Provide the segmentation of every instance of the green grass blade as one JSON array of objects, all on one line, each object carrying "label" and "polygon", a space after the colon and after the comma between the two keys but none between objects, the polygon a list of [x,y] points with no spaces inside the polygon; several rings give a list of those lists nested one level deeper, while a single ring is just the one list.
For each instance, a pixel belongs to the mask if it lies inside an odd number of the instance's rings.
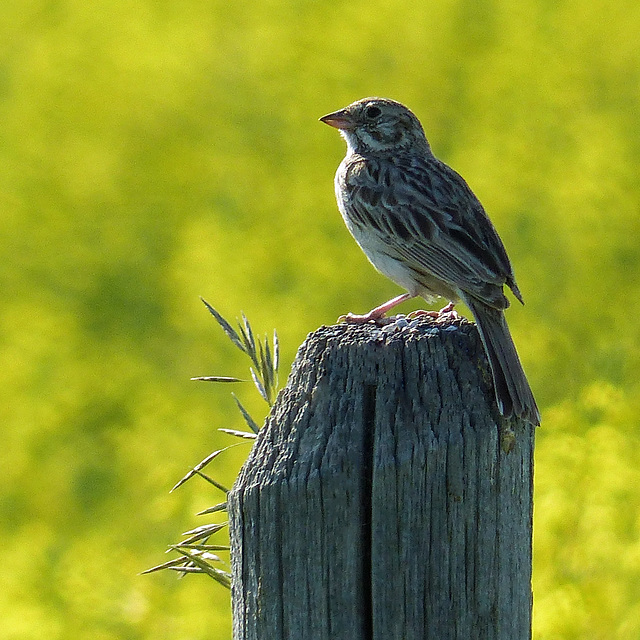
[{"label": "green grass blade", "polygon": [[277,374],[279,367],[279,341],[277,332],[274,328],[273,341],[273,353],[274,371]]},{"label": "green grass blade", "polygon": [[258,435],[254,432],[247,432],[238,430],[222,428],[220,428],[217,430],[229,435],[247,440],[255,440]]},{"label": "green grass blade", "polygon": [[[227,494],[229,493],[229,489],[223,485],[214,480],[210,477],[198,470],[196,470],[195,473],[214,486],[223,492]],[[237,445],[232,445],[235,446]]]},{"label": "green grass blade", "polygon": [[251,346],[253,352],[256,353],[256,345],[254,335],[250,324],[244,312],[241,312],[242,323],[246,332],[247,337]]},{"label": "green grass blade", "polygon": [[208,514],[227,510],[227,502],[223,502],[208,508],[204,510],[197,513],[196,515],[206,515]]},{"label": "green grass blade", "polygon": [[229,449],[238,445],[234,444],[215,451],[210,454],[191,470],[179,481],[174,486],[170,491],[170,493],[174,491],[182,485],[193,476],[198,474],[200,470],[206,466],[219,455]]},{"label": "green grass blade", "polygon": [[251,430],[256,434],[258,433],[260,429],[258,425],[253,419],[234,393],[231,394],[235,401],[245,421]]},{"label": "green grass blade", "polygon": [[259,378],[254,369],[250,368],[251,375],[254,383],[256,387],[260,394],[267,403],[269,403],[269,399],[267,395],[266,391],[262,382]]},{"label": "green grass blade", "polygon": [[246,382],[246,380],[241,379],[233,377],[223,376],[199,376],[190,378],[191,381],[201,381],[214,382],[229,383]]},{"label": "green grass blade", "polygon": [[241,341],[236,331],[232,327],[204,298],[201,298],[202,301],[229,338],[238,348],[244,352],[247,352]]}]

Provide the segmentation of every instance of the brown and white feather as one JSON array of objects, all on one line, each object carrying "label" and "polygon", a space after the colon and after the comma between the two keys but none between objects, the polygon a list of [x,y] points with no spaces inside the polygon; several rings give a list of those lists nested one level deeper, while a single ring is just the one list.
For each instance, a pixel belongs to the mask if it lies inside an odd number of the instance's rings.
[{"label": "brown and white feather", "polygon": [[414,296],[419,295],[428,299],[441,296],[451,301],[463,300],[473,313],[491,366],[498,405],[505,417],[514,414],[538,424],[540,419],[537,407],[507,327],[503,312],[510,304],[502,289],[506,284],[521,303],[522,299],[504,245],[480,202],[461,176],[434,156],[420,123],[413,113],[403,105],[389,99],[367,98],[320,119],[340,130],[347,143],[347,154],[336,172],[335,187],[339,209],[350,232],[375,267]]}]

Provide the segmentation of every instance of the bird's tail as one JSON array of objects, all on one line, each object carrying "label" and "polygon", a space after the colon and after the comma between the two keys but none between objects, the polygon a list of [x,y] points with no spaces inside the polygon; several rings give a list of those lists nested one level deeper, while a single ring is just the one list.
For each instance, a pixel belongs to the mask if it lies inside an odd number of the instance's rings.
[{"label": "bird's tail", "polygon": [[540,425],[540,414],[534,397],[528,382],[509,331],[503,311],[499,309],[492,308],[480,301],[472,299],[463,300],[473,313],[491,367],[497,403],[501,414],[507,417],[514,415],[524,419],[536,425]]}]

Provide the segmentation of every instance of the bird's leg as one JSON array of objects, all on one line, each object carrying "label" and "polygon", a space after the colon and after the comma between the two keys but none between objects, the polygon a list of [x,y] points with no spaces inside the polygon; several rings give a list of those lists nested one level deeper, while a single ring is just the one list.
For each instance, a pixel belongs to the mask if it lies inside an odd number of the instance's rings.
[{"label": "bird's leg", "polygon": [[387,312],[401,303],[414,297],[414,294],[404,293],[375,308],[366,314],[360,315],[349,313],[340,317],[339,321],[356,324],[360,324],[368,322],[372,320],[377,321],[381,320]]}]

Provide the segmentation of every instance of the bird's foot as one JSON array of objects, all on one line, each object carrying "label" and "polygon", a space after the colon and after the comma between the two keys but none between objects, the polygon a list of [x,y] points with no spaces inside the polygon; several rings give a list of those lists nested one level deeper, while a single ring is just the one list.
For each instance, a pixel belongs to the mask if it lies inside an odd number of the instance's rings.
[{"label": "bird's foot", "polygon": [[461,316],[459,315],[455,309],[455,302],[449,302],[446,306],[439,310],[438,315],[440,319],[448,321],[452,321],[459,320]]},{"label": "bird's foot", "polygon": [[416,310],[409,313],[408,316],[411,319],[413,319],[425,316],[427,317],[436,319],[440,316],[440,312],[431,310]]},{"label": "bird's foot", "polygon": [[338,322],[343,322],[349,324],[365,324],[372,321],[379,325],[385,325],[391,323],[395,319],[384,316],[384,313],[376,313],[377,309],[374,309],[368,313],[361,315],[350,313],[343,315],[338,318]]},{"label": "bird's foot", "polygon": [[362,324],[374,321],[380,325],[389,324],[395,320],[385,317],[386,313],[401,303],[416,296],[409,293],[404,293],[375,308],[366,314],[360,315],[349,313],[339,317],[338,321],[353,324]]},{"label": "bird's foot", "polygon": [[410,313],[408,317],[413,319],[418,317],[425,316],[441,322],[447,321],[451,322],[460,319],[460,316],[455,309],[455,303],[449,302],[447,305],[438,311],[428,310],[417,310]]}]

